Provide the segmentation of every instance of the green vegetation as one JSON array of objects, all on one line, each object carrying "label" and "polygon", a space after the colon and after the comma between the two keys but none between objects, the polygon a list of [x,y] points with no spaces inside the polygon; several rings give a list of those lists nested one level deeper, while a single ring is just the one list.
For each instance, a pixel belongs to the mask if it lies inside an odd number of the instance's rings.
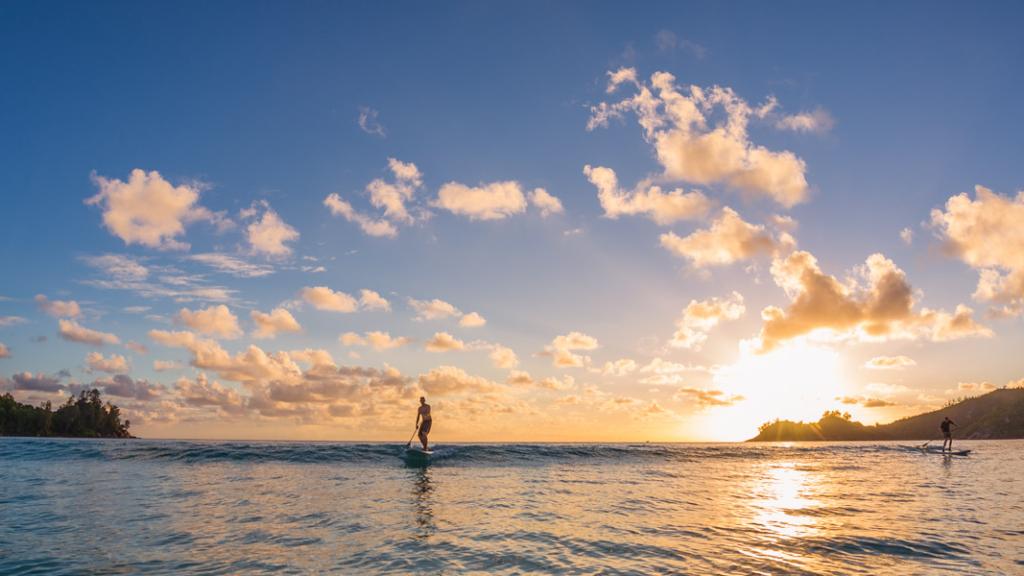
[{"label": "green vegetation", "polygon": [[962,399],[939,410],[898,420],[888,424],[868,426],[852,421],[849,414],[836,411],[825,412],[821,419],[810,423],[781,420],[766,423],[760,426],[758,435],[749,441],[834,441],[857,440],[932,440],[940,438],[939,424],[944,416],[948,416],[960,426],[954,432],[954,437],[966,439],[997,439],[1024,438],[1024,389],[1017,388],[995,390],[979,397]]},{"label": "green vegetation", "polygon": [[56,436],[79,437],[131,438],[129,431],[130,421],[121,422],[119,407],[101,401],[99,390],[94,389],[88,392],[82,391],[77,399],[72,395],[66,403],[54,411],[49,401],[37,407],[17,402],[10,393],[0,396],[0,435],[9,436]]}]

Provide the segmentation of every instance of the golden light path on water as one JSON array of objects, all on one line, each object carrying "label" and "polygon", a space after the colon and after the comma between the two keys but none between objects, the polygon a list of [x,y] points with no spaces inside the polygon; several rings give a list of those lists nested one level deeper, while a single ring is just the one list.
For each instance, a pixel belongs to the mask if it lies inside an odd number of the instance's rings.
[{"label": "golden light path on water", "polygon": [[714,378],[714,387],[722,392],[719,399],[730,404],[717,406],[712,405],[689,419],[683,432],[686,436],[702,440],[727,441],[741,441],[754,437],[760,424],[776,419],[815,421],[826,411],[837,407],[839,398],[849,389],[840,354],[834,350],[804,342],[797,342],[761,355],[750,349],[743,350],[738,361],[731,365],[719,369]]}]

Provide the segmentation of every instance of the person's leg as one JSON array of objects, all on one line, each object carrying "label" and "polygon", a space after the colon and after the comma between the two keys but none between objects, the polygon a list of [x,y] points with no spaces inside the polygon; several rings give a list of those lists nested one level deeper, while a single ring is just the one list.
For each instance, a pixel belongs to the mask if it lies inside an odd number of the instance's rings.
[{"label": "person's leg", "polygon": [[418,436],[422,446],[424,450],[427,450],[427,435],[421,430]]}]

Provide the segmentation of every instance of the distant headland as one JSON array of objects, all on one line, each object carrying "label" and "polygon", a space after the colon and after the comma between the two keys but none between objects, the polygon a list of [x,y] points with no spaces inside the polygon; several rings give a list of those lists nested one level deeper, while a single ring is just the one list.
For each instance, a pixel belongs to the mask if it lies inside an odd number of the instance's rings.
[{"label": "distant headland", "polygon": [[39,406],[18,403],[9,392],[0,397],[0,436],[88,437],[95,438],[135,438],[129,433],[130,421],[121,422],[119,407],[109,403],[103,404],[99,390],[94,389],[89,391],[82,391],[78,397],[72,396],[61,406],[54,411],[50,402],[46,402]]},{"label": "distant headland", "polygon": [[765,423],[759,429],[758,435],[747,441],[845,441],[868,440],[932,440],[940,438],[939,424],[943,417],[948,416],[960,426],[954,432],[955,438],[970,439],[1003,439],[1024,438],[1024,388],[1004,388],[976,397],[965,399],[938,410],[898,420],[887,424],[868,426],[850,419],[849,414],[841,413],[837,410],[827,412],[816,422],[809,423],[780,420]]}]

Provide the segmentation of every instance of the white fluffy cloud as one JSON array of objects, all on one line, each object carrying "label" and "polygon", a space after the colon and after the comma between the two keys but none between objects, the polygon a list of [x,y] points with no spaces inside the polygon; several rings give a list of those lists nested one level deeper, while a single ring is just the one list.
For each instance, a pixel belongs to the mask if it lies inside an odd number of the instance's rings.
[{"label": "white fluffy cloud", "polygon": [[532,205],[540,211],[541,216],[545,218],[553,214],[560,214],[564,212],[563,206],[560,200],[556,197],[547,192],[544,188],[536,188],[528,194],[528,198],[531,205]]},{"label": "white fluffy cloud", "polygon": [[863,367],[874,370],[902,370],[902,369],[915,366],[916,362],[912,359],[906,356],[901,355],[899,356],[880,356],[872,358],[865,363]]},{"label": "white fluffy cloud", "polygon": [[[806,199],[808,190],[805,162],[789,151],[773,151],[750,140],[747,128],[751,118],[765,119],[777,104],[772,100],[761,106],[754,108],[727,87],[714,86],[707,88],[692,86],[685,90],[677,87],[675,77],[667,72],[658,72],[652,75],[649,83],[638,80],[634,69],[609,72],[609,92],[627,85],[635,87],[635,94],[618,102],[604,102],[592,107],[588,130],[603,126],[612,118],[620,118],[627,113],[634,113],[647,141],[652,146],[663,169],[662,179],[703,185],[720,184],[752,194],[769,198],[786,207],[790,207]],[[810,125],[810,121],[792,120],[793,125]]]},{"label": "white fluffy cloud", "polygon": [[59,332],[58,333],[61,338],[69,341],[99,346],[106,344],[118,344],[120,341],[116,335],[90,329],[82,326],[72,320],[59,319]]},{"label": "white fluffy cloud", "polygon": [[[333,215],[340,216],[360,226],[364,233],[372,236],[393,237],[398,233],[397,224],[413,224],[418,218],[410,213],[409,204],[413,202],[416,191],[422,187],[422,175],[415,164],[401,161],[395,158],[388,158],[388,165],[393,177],[389,180],[379,178],[372,180],[366,187],[365,191],[371,205],[384,213],[378,218],[357,211],[348,201],[341,198],[336,192],[326,197],[323,203]],[[426,218],[430,215],[424,212],[419,218]]]},{"label": "white fluffy cloud", "polygon": [[336,291],[324,286],[304,287],[300,293],[303,300],[312,305],[317,309],[322,310],[345,313],[350,313],[356,311],[359,303],[355,298],[344,292]]},{"label": "white fluffy cloud", "polygon": [[456,182],[448,182],[441,187],[434,205],[458,215],[465,216],[472,220],[496,220],[524,212],[527,204],[521,185],[515,181],[499,181],[473,187]]},{"label": "white fluffy cloud", "polygon": [[465,349],[465,343],[446,332],[436,332],[427,342],[425,347],[427,351],[434,352],[445,352],[455,350],[461,350]]},{"label": "white fluffy cloud", "polygon": [[735,320],[741,317],[745,311],[743,296],[734,291],[726,298],[712,298],[700,301],[696,300],[691,300],[677,324],[677,330],[669,344],[674,347],[699,350],[706,340],[710,331],[722,321]]},{"label": "white fluffy cloud", "polygon": [[35,300],[40,309],[46,313],[54,317],[75,318],[81,315],[80,305],[75,301],[49,300],[44,294],[36,294]]},{"label": "white fluffy cloud", "polygon": [[823,133],[830,131],[835,126],[835,120],[828,111],[820,107],[812,111],[783,116],[778,119],[775,125],[777,129],[798,132]]},{"label": "white fluffy cloud", "polygon": [[441,396],[471,393],[484,393],[498,390],[498,384],[484,378],[470,375],[460,368],[452,366],[440,366],[418,377],[418,384],[426,393]]},{"label": "white fluffy cloud", "polygon": [[555,337],[550,345],[545,349],[544,354],[551,356],[554,365],[561,368],[572,367],[581,367],[590,362],[589,356],[577,354],[574,351],[587,351],[597,349],[600,345],[595,337],[576,331]]},{"label": "white fluffy cloud", "polygon": [[616,173],[611,168],[586,165],[583,172],[588,179],[598,190],[598,198],[606,217],[614,219],[624,215],[645,215],[660,225],[667,225],[677,221],[701,218],[707,214],[712,204],[704,194],[698,191],[685,192],[681,187],[665,193],[661,187],[647,180],[642,180],[630,191],[620,190]]},{"label": "white fluffy cloud", "polygon": [[762,225],[753,225],[743,220],[738,213],[729,207],[725,207],[709,228],[698,230],[685,237],[680,237],[671,232],[662,234],[660,238],[661,245],[675,255],[689,260],[694,267],[722,266],[759,256],[769,256],[783,250],[791,249],[795,242],[787,232],[781,231],[775,236]]},{"label": "white fluffy cloud", "polygon": [[223,218],[198,205],[201,187],[197,184],[172,185],[156,171],[146,172],[140,169],[133,169],[127,182],[93,174],[93,181],[100,190],[96,195],[86,200],[86,204],[102,206],[103,212],[103,223],[112,234],[122,239],[127,245],[138,244],[159,249],[187,249],[189,245],[177,239],[184,234],[186,224],[200,220],[218,221]]},{"label": "white fluffy cloud", "polygon": [[496,344],[492,346],[489,357],[496,368],[505,369],[515,368],[519,362],[517,355],[512,349],[501,345]]},{"label": "white fluffy cloud", "polygon": [[924,308],[914,312],[914,293],[902,270],[881,254],[873,254],[844,282],[822,272],[814,256],[803,250],[773,261],[771,270],[775,283],[784,289],[791,301],[786,310],[771,305],[762,311],[763,326],[759,338],[761,351],[771,350],[786,340],[817,332],[822,332],[865,340],[882,340],[898,338],[923,338],[940,341],[971,337],[988,337],[992,335],[989,329],[976,323],[970,309],[960,304],[953,313]]},{"label": "white fluffy cloud", "polygon": [[158,372],[162,372],[174,370],[181,368],[181,365],[175,361],[153,360],[153,367],[154,371]]},{"label": "white fluffy cloud", "polygon": [[201,333],[229,339],[233,339],[242,335],[242,331],[238,324],[238,319],[226,305],[217,305],[194,311],[184,308],[179,311],[176,318],[181,324]]},{"label": "white fluffy cloud", "polygon": [[265,313],[254,310],[250,312],[250,316],[257,329],[253,333],[253,337],[260,339],[273,338],[279,333],[292,333],[301,331],[301,327],[289,311],[283,308],[276,308],[269,313]]},{"label": "white fluffy cloud", "polygon": [[385,220],[374,219],[356,211],[348,201],[344,200],[336,193],[332,193],[325,198],[323,203],[333,215],[342,217],[349,221],[357,224],[367,235],[379,237],[396,237],[398,232],[394,225]]},{"label": "white fluffy cloud", "polygon": [[474,312],[463,315],[458,324],[463,327],[483,327],[486,323],[486,319],[478,313]]},{"label": "white fluffy cloud", "polygon": [[98,371],[107,372],[113,374],[122,374],[127,373],[130,369],[129,363],[124,356],[116,354],[112,354],[108,357],[104,357],[100,352],[90,352],[86,358],[86,365],[89,371]]},{"label": "white fluffy cloud", "polygon": [[1012,198],[1001,195],[979,185],[975,187],[975,200],[964,193],[948,198],[944,210],[934,209],[931,213],[931,223],[950,251],[967,264],[979,271],[979,279],[974,298],[997,306],[994,311],[1006,315],[1018,315],[1024,313],[1024,216],[1024,190]]},{"label": "white fluffy cloud", "polygon": [[346,332],[339,337],[339,341],[346,346],[368,346],[377,351],[381,351],[400,347],[409,344],[412,340],[407,337],[392,337],[389,332],[379,331],[370,331],[360,335],[354,332]]},{"label": "white fluffy cloud", "polygon": [[378,293],[372,290],[366,289],[362,289],[360,293],[360,305],[363,309],[370,310],[379,310],[388,311],[391,309],[389,301],[383,297]]},{"label": "white fluffy cloud", "polygon": [[248,209],[242,212],[243,218],[251,221],[246,228],[246,236],[252,250],[256,253],[277,257],[286,256],[292,253],[292,248],[286,244],[297,240],[300,236],[299,232],[282,220],[266,201],[257,201]]},{"label": "white fluffy cloud", "polygon": [[409,297],[408,302],[416,314],[415,318],[420,321],[442,319],[455,316],[460,316],[462,313],[453,305],[440,299],[424,300],[417,300]]}]

